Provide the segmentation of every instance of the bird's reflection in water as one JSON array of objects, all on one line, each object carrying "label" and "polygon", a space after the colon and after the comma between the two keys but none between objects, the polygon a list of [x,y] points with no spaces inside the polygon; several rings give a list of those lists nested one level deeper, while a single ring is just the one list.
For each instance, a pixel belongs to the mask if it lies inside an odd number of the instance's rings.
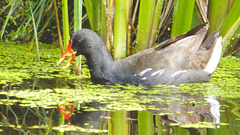
[{"label": "bird's reflection in water", "polygon": [[[70,116],[71,124],[76,125],[88,129],[96,129],[107,130],[110,132],[114,131],[114,128],[120,128],[116,126],[128,127],[126,130],[127,133],[132,135],[139,134],[142,127],[140,125],[141,122],[139,118],[144,116],[142,112],[152,114],[150,118],[148,117],[147,121],[152,123],[153,131],[155,134],[161,132],[167,134],[172,134],[174,128],[182,125],[202,123],[211,123],[212,127],[211,128],[220,128],[215,124],[220,123],[220,105],[218,101],[212,97],[205,98],[200,94],[196,95],[192,95],[185,93],[179,94],[173,98],[171,102],[157,102],[157,101],[145,104],[144,105],[148,109],[145,111],[121,111],[125,116],[124,118],[120,117],[118,118],[114,117],[114,119],[118,119],[121,121],[123,120],[125,124],[123,125],[114,125],[113,120],[113,114],[119,111],[101,111],[108,105],[112,102],[106,103],[93,102],[85,104],[89,108],[94,108],[100,111],[84,111],[84,109],[75,113],[75,115]],[[199,130],[204,128],[208,128],[210,127],[201,127],[193,128],[192,126],[184,128],[188,130],[191,135],[195,135],[200,134]],[[166,99],[165,95],[151,95],[151,98],[162,99],[162,100]],[[93,133],[75,132],[75,134],[95,134]],[[173,123],[177,124],[177,126],[172,126]],[[143,95],[139,95],[140,100]],[[107,134],[106,132],[101,134]],[[154,109],[149,109],[154,107]]]}]

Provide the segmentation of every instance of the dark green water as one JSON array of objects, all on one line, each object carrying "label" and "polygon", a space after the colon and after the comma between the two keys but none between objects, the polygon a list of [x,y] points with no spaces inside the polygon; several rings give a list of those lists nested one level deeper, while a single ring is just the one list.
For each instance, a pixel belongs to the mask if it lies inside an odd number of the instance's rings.
[{"label": "dark green water", "polygon": [[[20,45],[17,43],[0,42],[0,134],[6,135],[25,134],[80,134],[133,135],[137,134],[142,135],[185,135],[189,134],[196,135],[240,135],[240,59],[232,57],[222,58],[217,69],[209,83],[195,84],[186,84],[178,86],[167,86],[163,85],[155,86],[135,86],[131,85],[125,86],[118,85],[112,86],[94,85],[90,82],[88,70],[83,64],[82,77],[75,76],[74,65],[67,69],[60,68],[65,65],[55,65],[61,54],[58,48],[47,45],[40,44],[40,49],[41,61],[37,61],[37,55],[36,51],[28,52],[28,45]],[[66,112],[70,112],[69,105],[74,105],[75,111],[71,117],[71,125],[66,121],[58,109],[60,105],[66,107]]]}]

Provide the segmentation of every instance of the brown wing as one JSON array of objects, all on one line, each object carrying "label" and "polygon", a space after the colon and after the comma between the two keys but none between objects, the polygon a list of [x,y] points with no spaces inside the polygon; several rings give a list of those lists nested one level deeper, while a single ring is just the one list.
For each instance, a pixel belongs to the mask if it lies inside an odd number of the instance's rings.
[{"label": "brown wing", "polygon": [[199,25],[191,30],[183,34],[172,38],[165,41],[161,43],[155,47],[156,50],[160,50],[178,41],[183,39],[184,38],[188,37],[189,36],[196,35],[204,31],[201,31],[202,28],[207,27],[206,25],[208,24],[206,23],[203,24]]},{"label": "brown wing", "polygon": [[189,63],[189,58],[194,56],[197,51],[202,43],[207,31],[207,27],[206,24],[203,24],[198,26],[190,31],[186,33],[166,41],[153,48],[151,48],[135,54],[124,59],[117,61],[118,62],[129,70],[133,73],[138,73],[148,68],[152,68],[154,72],[155,71],[162,69],[167,69],[171,71],[183,70],[182,69],[184,64],[184,69]]}]

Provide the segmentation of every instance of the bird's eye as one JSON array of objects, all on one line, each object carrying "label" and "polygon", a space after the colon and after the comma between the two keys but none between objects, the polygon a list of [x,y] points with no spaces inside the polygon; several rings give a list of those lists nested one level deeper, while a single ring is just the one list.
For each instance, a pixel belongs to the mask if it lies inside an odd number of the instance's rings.
[{"label": "bird's eye", "polygon": [[81,44],[82,42],[83,41],[79,40],[78,39],[77,44]]}]

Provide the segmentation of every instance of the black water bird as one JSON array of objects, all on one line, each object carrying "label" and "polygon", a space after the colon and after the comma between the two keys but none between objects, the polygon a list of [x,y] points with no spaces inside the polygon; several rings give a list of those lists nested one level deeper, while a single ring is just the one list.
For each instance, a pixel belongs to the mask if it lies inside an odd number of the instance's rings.
[{"label": "black water bird", "polygon": [[73,34],[69,42],[69,46],[60,58],[59,63],[66,57],[70,55],[71,56],[67,66],[70,64],[75,57],[81,54],[85,56],[87,60],[87,64],[90,71],[92,82],[102,84],[141,84],[145,85],[168,84],[172,84],[177,85],[181,83],[194,83],[207,82],[209,81],[219,62],[221,55],[222,47],[221,42],[222,38],[220,37],[218,32],[213,32],[206,41],[204,39],[208,30],[208,26],[205,23],[196,27],[188,32],[165,41],[154,47],[140,52],[120,60],[115,61],[112,57],[103,41],[94,31],[87,29],[81,29]]}]

